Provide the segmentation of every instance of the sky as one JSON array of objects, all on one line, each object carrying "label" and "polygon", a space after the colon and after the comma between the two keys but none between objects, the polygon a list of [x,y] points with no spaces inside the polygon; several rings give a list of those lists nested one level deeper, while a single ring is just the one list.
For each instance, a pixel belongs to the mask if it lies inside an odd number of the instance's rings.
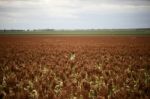
[{"label": "sky", "polygon": [[103,29],[110,28],[108,29],[117,28],[150,28],[150,0],[0,0],[0,29],[43,29],[47,28],[54,29]]}]

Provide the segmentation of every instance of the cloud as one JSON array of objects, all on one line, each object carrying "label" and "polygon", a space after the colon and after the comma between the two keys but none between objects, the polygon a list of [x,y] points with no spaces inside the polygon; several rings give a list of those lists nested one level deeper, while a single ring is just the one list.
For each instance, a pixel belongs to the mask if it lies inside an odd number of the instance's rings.
[{"label": "cloud", "polygon": [[[145,21],[142,21],[144,25],[150,26],[148,23],[150,19],[146,18],[150,16],[150,10],[149,12],[150,6],[150,1],[148,0],[0,0],[0,28],[3,28],[9,26],[18,27],[19,25],[18,24],[22,25],[21,27],[25,26],[27,24],[32,24],[28,27],[38,26],[39,27],[50,26],[54,26],[55,28],[80,27],[95,27],[102,27],[114,25],[118,23],[123,21],[125,25],[127,21],[133,22],[127,25],[129,26],[134,25],[135,21],[140,22],[143,20]],[[117,23],[113,21],[111,20],[116,20]],[[137,16],[136,20],[133,18]],[[147,24],[146,21],[145,20],[147,20]]]},{"label": "cloud", "polygon": [[81,0],[84,2],[96,3],[99,4],[97,3],[101,4],[99,3],[105,4],[109,4],[122,5],[131,5],[134,6],[132,5],[137,6],[144,6],[142,5],[146,6],[145,5],[149,6],[150,2],[149,0]]}]

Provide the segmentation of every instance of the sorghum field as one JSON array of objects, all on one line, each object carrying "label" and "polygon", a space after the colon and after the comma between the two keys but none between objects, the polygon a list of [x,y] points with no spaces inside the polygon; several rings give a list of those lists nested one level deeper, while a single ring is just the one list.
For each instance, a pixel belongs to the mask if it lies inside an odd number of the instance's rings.
[{"label": "sorghum field", "polygon": [[35,36],[31,35],[32,36],[0,36],[0,99],[65,99],[150,99],[150,36],[137,36],[94,36],[45,36],[39,35]]}]

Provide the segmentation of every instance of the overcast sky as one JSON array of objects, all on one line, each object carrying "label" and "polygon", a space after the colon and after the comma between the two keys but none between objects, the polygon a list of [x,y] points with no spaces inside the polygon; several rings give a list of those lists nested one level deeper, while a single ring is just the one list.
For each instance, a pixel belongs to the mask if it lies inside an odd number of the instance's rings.
[{"label": "overcast sky", "polygon": [[0,0],[0,29],[32,29],[45,28],[66,29],[79,29],[84,28],[82,29],[91,28],[150,28],[150,0]]}]

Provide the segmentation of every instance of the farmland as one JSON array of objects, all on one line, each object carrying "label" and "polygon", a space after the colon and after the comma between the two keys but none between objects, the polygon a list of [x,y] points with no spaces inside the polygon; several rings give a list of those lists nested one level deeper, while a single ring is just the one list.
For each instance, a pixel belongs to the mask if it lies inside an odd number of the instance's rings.
[{"label": "farmland", "polygon": [[90,36],[96,35],[94,36],[105,35],[150,35],[150,28],[141,28],[137,29],[83,29],[79,30],[81,29],[77,30],[79,29],[75,30],[59,30],[55,29],[57,30],[53,29],[43,29],[27,30],[0,30],[0,35],[52,35],[57,36],[55,35],[60,36],[60,35],[62,36],[75,35],[82,36],[89,35],[87,36],[91,35]]},{"label": "farmland", "polygon": [[150,37],[148,36],[87,36],[63,36],[29,35],[15,35],[11,36],[7,35],[1,35],[0,38],[0,98],[7,99],[128,99],[126,98],[133,99],[131,98],[140,99],[150,99],[150,44]]}]

